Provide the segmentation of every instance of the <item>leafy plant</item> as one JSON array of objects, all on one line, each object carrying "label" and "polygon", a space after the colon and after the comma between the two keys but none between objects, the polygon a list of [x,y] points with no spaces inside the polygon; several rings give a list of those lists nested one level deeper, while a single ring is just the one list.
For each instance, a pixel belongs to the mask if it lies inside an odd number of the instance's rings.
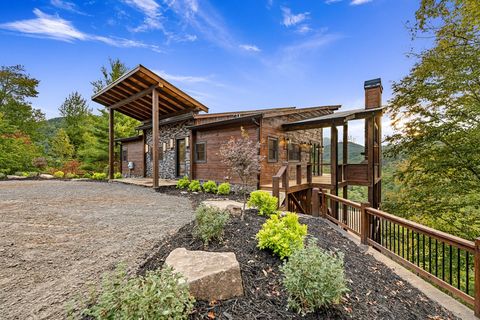
[{"label": "leafy plant", "polygon": [[282,282],[288,294],[288,307],[299,312],[303,315],[314,311],[320,307],[338,303],[342,295],[348,291],[345,279],[344,262],[342,253],[335,254],[326,252],[318,247],[315,239],[310,239],[306,247],[302,249],[295,251],[283,265],[280,269],[283,275]]},{"label": "leafy plant", "polygon": [[65,175],[63,171],[57,171],[53,173],[53,176],[56,178],[60,179],[64,178],[64,174]]},{"label": "leafy plant", "polygon": [[222,195],[229,195],[231,190],[230,184],[228,182],[224,182],[219,185],[218,188],[217,194]]},{"label": "leafy plant", "polygon": [[89,173],[85,173],[83,176],[83,178],[87,179],[91,179],[92,177],[93,176]]},{"label": "leafy plant", "polygon": [[0,173],[0,180],[5,179],[6,179],[6,174],[1,172]]},{"label": "leafy plant", "polygon": [[256,236],[258,243],[257,247],[261,249],[269,249],[283,260],[285,257],[289,257],[296,250],[303,248],[304,243],[304,239],[307,233],[307,226],[299,223],[297,214],[288,212],[282,217],[280,213],[271,215],[269,219],[264,223],[261,229]]},{"label": "leafy plant", "polygon": [[117,172],[115,173],[114,174],[114,179],[122,179],[123,177],[122,173],[118,172]]},{"label": "leafy plant", "polygon": [[185,176],[178,180],[176,187],[178,189],[185,189],[189,187],[190,181],[187,176]]},{"label": "leafy plant", "polygon": [[65,178],[68,179],[74,179],[79,177],[75,174],[73,173],[67,173],[66,175],[65,173]]},{"label": "leafy plant", "polygon": [[83,311],[81,316],[90,316],[96,319],[158,319],[162,320],[173,319],[187,319],[193,309],[194,299],[189,293],[188,286],[183,278],[179,273],[175,273],[171,267],[166,267],[161,270],[149,271],[144,277],[140,276],[132,278],[128,278],[124,268],[117,268],[116,272],[105,277],[102,286],[102,291],[94,304]]},{"label": "leafy plant", "polygon": [[264,215],[268,216],[275,213],[277,211],[278,203],[278,198],[271,195],[268,191],[258,190],[250,193],[250,198],[248,202],[248,207],[254,207],[258,209],[258,215]]},{"label": "leafy plant", "polygon": [[210,180],[204,183],[203,183],[202,187],[205,192],[210,193],[216,193],[217,191],[217,185],[215,181]]},{"label": "leafy plant", "polygon": [[225,225],[229,219],[229,213],[221,210],[217,208],[209,206],[202,205],[197,208],[196,213],[196,223],[194,231],[195,236],[201,239],[206,246],[213,239],[221,240],[224,230]]},{"label": "leafy plant", "polygon": [[198,192],[202,191],[202,188],[200,182],[197,180],[193,180],[189,183],[188,188],[188,190],[194,192]]},{"label": "leafy plant", "polygon": [[103,180],[107,179],[107,174],[105,173],[94,173],[92,177],[93,180]]}]

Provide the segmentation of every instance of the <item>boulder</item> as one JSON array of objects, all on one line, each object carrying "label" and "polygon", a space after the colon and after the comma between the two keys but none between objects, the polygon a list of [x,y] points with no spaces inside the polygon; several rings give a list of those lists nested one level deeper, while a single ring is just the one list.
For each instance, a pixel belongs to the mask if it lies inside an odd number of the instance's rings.
[{"label": "boulder", "polygon": [[237,205],[232,204],[228,204],[230,205],[227,205],[226,210],[233,216],[240,217],[242,213],[242,207]]},{"label": "boulder", "polygon": [[225,210],[229,212],[231,215],[236,216],[240,216],[242,211],[243,204],[239,202],[231,200],[207,200],[202,202],[204,205],[209,206],[215,207],[221,210]]},{"label": "boulder", "polygon": [[27,178],[26,176],[12,175],[7,175],[7,179],[12,180],[22,180]]},{"label": "boulder", "polygon": [[172,267],[175,271],[180,273],[185,277],[188,284],[190,292],[196,299],[209,301],[216,300],[224,300],[243,295],[243,286],[239,264],[233,252],[220,252],[190,251],[183,248],[177,248],[170,253],[165,262],[165,264]]},{"label": "boulder", "polygon": [[53,179],[54,177],[53,175],[47,174],[41,174],[38,176],[42,179]]}]

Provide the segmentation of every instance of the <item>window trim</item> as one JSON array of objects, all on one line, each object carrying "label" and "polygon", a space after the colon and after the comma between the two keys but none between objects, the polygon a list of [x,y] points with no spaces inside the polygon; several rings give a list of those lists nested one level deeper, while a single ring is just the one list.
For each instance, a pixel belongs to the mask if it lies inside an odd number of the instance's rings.
[{"label": "window trim", "polygon": [[128,162],[128,148],[126,146],[122,146],[122,162]]},{"label": "window trim", "polygon": [[[194,162],[197,163],[207,163],[207,145],[206,141],[198,141],[197,143],[196,141],[193,149],[194,153]],[[198,157],[197,146],[200,145],[200,144],[204,146],[204,160],[199,160]]]},{"label": "window trim", "polygon": [[[279,160],[279,141],[278,137],[270,136],[268,136],[267,139],[267,162],[270,163],[277,163]],[[276,157],[274,158],[270,158],[270,142],[271,140],[276,142]]]}]

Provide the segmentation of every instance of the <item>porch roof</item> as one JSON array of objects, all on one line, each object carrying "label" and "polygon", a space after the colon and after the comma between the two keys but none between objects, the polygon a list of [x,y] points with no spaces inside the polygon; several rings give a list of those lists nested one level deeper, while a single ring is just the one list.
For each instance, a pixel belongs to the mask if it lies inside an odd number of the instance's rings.
[{"label": "porch roof", "polygon": [[117,80],[92,96],[92,100],[110,109],[114,110],[141,121],[145,121],[152,118],[152,94],[153,90],[157,90],[158,94],[159,114],[159,118],[168,117],[193,111],[196,112],[201,111],[208,112],[208,108],[200,102],[170,83],[142,65],[138,66],[125,74]]}]

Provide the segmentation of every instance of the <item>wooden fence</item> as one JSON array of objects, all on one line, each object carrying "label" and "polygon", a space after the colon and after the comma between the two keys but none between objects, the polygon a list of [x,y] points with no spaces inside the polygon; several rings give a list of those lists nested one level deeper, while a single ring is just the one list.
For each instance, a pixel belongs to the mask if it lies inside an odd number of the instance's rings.
[{"label": "wooden fence", "polygon": [[469,305],[473,306],[475,315],[480,318],[480,237],[475,242],[466,240],[387,213],[370,207],[367,203],[360,204],[319,190],[314,188],[312,194],[312,214],[329,220],[349,231],[359,236],[362,244],[371,246],[400,264]]}]

